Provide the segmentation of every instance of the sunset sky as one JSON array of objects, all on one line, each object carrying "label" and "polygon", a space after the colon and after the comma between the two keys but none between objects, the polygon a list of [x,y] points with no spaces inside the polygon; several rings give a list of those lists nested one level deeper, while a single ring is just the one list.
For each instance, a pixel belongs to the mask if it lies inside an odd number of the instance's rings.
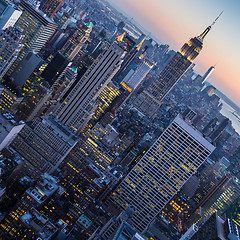
[{"label": "sunset sky", "polygon": [[221,11],[225,11],[205,39],[203,49],[195,62],[197,66],[195,68],[202,76],[209,67],[216,64],[216,68],[213,74],[208,80],[210,82],[238,105],[240,107],[240,43],[240,16],[239,12],[240,8],[240,0],[203,0],[199,1],[193,0],[120,0],[109,0],[130,16],[137,22],[159,39],[161,42],[169,44],[171,48],[177,51],[186,42],[192,37],[197,36],[204,31],[207,26],[211,24]]}]

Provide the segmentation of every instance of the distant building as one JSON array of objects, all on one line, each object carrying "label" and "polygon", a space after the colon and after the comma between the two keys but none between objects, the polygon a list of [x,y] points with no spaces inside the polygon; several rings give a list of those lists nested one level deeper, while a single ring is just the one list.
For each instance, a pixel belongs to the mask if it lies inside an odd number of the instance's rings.
[{"label": "distant building", "polygon": [[126,75],[124,79],[122,80],[121,85],[125,88],[130,92],[131,92],[137,88],[137,87],[146,76],[152,68],[153,68],[154,64],[150,62],[150,61],[146,59],[136,71],[130,70],[130,72]]},{"label": "distant building", "polygon": [[89,37],[93,27],[91,22],[85,24],[81,24],[78,28],[73,34],[67,41],[64,45],[61,50],[61,53],[72,61],[78,53],[83,46],[86,41]]},{"label": "distant building", "polygon": [[152,116],[159,107],[162,101],[175,85],[181,77],[191,65],[194,60],[199,54],[203,46],[203,41],[206,36],[211,29],[211,26],[208,26],[202,34],[189,40],[189,42],[184,44],[182,48],[177,52],[171,60],[161,72],[159,76],[155,80],[152,84],[137,97],[133,105],[140,110],[140,111],[148,116]]},{"label": "distant building", "polygon": [[203,85],[215,69],[214,65],[213,67],[212,65],[203,76],[201,80],[202,82]]},{"label": "distant building", "polygon": [[39,8],[45,13],[46,13],[49,18],[52,18],[59,8],[63,2],[63,0],[43,0],[42,2],[41,0],[40,6]]}]

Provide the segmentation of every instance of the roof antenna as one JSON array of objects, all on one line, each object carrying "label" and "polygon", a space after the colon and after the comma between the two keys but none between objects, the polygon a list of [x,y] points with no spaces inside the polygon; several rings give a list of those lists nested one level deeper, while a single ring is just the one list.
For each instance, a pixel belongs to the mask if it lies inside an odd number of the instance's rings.
[{"label": "roof antenna", "polygon": [[213,22],[210,26],[212,27],[220,17],[222,15],[223,11],[219,14],[219,15]]}]

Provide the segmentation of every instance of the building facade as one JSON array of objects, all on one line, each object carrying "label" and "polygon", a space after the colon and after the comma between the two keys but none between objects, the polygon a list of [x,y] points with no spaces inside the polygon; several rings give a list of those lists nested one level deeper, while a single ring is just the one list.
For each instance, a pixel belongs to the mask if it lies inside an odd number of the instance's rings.
[{"label": "building facade", "polygon": [[84,24],[81,24],[78,28],[73,34],[67,41],[64,45],[61,50],[62,54],[68,58],[72,61],[77,54],[83,46],[86,41],[89,37],[92,30],[92,23],[88,23]]},{"label": "building facade", "polygon": [[210,25],[202,34],[189,40],[188,42],[184,44],[182,48],[175,54],[171,60],[161,72],[158,77],[154,80],[152,84],[138,96],[134,102],[134,106],[140,110],[140,111],[148,116],[152,116],[159,107],[162,101],[165,97],[175,85],[181,77],[191,65],[194,60],[199,54],[203,46],[203,41],[205,37],[212,27]]},{"label": "building facade", "polygon": [[103,89],[109,82],[119,68],[121,63],[121,58],[124,54],[124,50],[117,44],[113,43],[105,52],[98,57],[98,58],[91,66],[80,80],[56,110],[55,113],[59,119],[61,121],[67,126],[75,132],[84,127],[90,118],[93,112],[94,108],[91,104],[92,101],[97,98],[100,93]]},{"label": "building facade", "polygon": [[107,203],[112,203],[121,209],[125,209],[130,206],[136,207],[136,212],[132,218],[132,222],[133,226],[137,231],[142,232],[153,219],[163,208],[169,201],[180,189],[185,182],[195,173],[198,168],[207,158],[215,148],[206,139],[179,116],[178,115],[175,119],[140,160],[110,197]]}]

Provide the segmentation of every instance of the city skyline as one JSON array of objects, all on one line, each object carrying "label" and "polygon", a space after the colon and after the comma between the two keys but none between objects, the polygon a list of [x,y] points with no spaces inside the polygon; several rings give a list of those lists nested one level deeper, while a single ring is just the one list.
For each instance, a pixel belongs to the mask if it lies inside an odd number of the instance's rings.
[{"label": "city skyline", "polygon": [[[237,57],[240,52],[240,48],[238,48],[237,40],[240,36],[240,32],[236,31],[237,27],[237,23],[240,18],[237,14],[236,8],[240,5],[236,0],[231,0],[228,4],[223,1],[211,1],[210,3],[205,0],[200,2],[201,4],[187,0],[181,3],[175,0],[168,2],[157,0],[153,0],[147,1],[145,0],[135,1],[124,0],[120,2],[115,0],[108,0],[112,3],[137,22],[159,39],[162,42],[168,44],[175,50],[181,47],[182,42],[186,42],[188,38],[201,32],[223,11],[223,15],[214,26],[205,43],[204,48],[196,62],[195,70],[202,75],[206,72],[209,67],[216,64],[216,70],[209,79],[208,81],[229,97],[234,102],[240,106],[240,90],[239,86],[240,80],[238,77],[240,73],[238,66]],[[146,2],[148,7],[146,9]]]}]

